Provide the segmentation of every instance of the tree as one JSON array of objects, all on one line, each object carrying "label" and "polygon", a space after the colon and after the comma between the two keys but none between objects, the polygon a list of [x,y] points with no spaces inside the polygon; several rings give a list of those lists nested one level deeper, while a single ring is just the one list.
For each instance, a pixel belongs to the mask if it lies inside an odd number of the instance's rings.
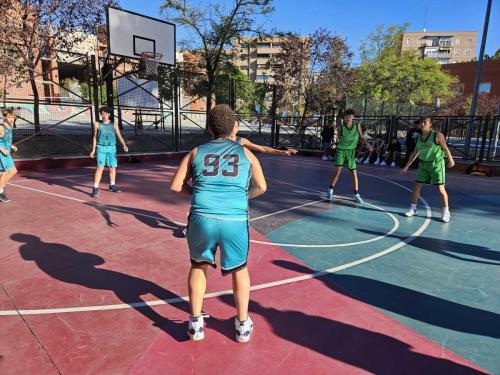
[{"label": "tree", "polygon": [[235,0],[229,8],[215,1],[211,1],[204,7],[192,4],[189,0],[166,0],[160,8],[166,12],[169,19],[179,25],[188,28],[196,37],[192,39],[191,43],[184,41],[184,45],[197,55],[195,71],[203,72],[206,76],[206,82],[204,94],[207,99],[207,114],[212,106],[212,97],[216,91],[217,77],[225,66],[226,62],[231,60],[231,53],[229,49],[234,41],[249,34],[262,34],[262,28],[255,25],[255,18],[261,15],[268,14],[273,10],[272,5],[273,0]]},{"label": "tree", "polygon": [[275,73],[273,78],[278,88],[280,106],[292,111],[296,104],[302,111],[301,125],[306,115],[315,112],[325,113],[333,109],[349,92],[353,77],[350,67],[350,63],[353,55],[346,44],[343,38],[320,27],[315,33],[308,37],[303,37],[293,34],[284,35],[281,45],[282,50],[271,62]]},{"label": "tree", "polygon": [[493,60],[500,59],[500,48],[498,49],[497,49],[495,53],[491,56],[487,54],[484,55],[484,60]]},{"label": "tree", "polygon": [[456,81],[454,77],[441,70],[439,64],[432,60],[419,57],[415,51],[401,51],[401,38],[408,25],[399,26],[378,26],[375,33],[371,33],[361,47],[362,62],[356,70],[356,78],[355,91],[356,95],[394,103],[409,103],[421,105],[429,105],[435,103],[437,98],[444,100],[452,95],[451,85]]},{"label": "tree", "polygon": [[69,51],[84,40],[88,34],[95,34],[97,25],[103,22],[105,13],[105,5],[116,5],[116,0],[0,0],[0,9],[5,10],[0,27],[0,40],[9,41],[8,48],[14,50],[18,62],[16,68],[19,74],[27,75],[31,85],[34,101],[34,122],[36,131],[40,131],[40,123],[39,108],[40,98],[37,85],[38,69],[42,59],[46,58],[55,61],[57,50],[64,50]]},{"label": "tree", "polygon": [[409,26],[409,22],[402,25],[392,25],[387,27],[384,25],[377,25],[375,32],[368,34],[367,38],[360,44],[360,53],[362,62],[373,61],[388,55],[399,55],[401,52],[403,34]]},{"label": "tree", "polygon": [[[469,116],[472,99],[472,95],[456,95],[447,100],[437,113],[438,115],[447,116]],[[476,116],[495,116],[498,110],[498,106],[500,105],[500,97],[485,93],[483,93],[478,95],[477,109]]]}]

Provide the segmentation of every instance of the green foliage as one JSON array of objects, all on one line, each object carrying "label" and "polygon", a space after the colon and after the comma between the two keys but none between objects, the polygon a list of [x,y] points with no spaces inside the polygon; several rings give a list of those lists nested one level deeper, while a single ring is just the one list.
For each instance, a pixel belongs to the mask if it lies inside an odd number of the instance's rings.
[{"label": "green foliage", "polygon": [[451,85],[457,81],[454,77],[442,71],[439,64],[433,60],[420,58],[415,51],[400,52],[402,34],[408,25],[403,26],[377,27],[377,31],[371,34],[361,48],[363,60],[360,66],[355,70],[356,82],[354,89],[355,95],[363,97],[367,96],[374,99],[392,103],[408,103],[422,105],[429,105],[435,103],[437,98],[444,100],[452,95]]}]

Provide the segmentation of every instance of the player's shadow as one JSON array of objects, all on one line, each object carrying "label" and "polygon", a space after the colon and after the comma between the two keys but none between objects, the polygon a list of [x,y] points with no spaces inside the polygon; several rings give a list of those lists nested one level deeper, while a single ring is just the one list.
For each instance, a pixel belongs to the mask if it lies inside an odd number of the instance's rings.
[{"label": "player's shadow", "polygon": [[11,234],[11,239],[22,244],[19,250],[23,260],[32,261],[44,272],[55,279],[66,283],[83,286],[90,289],[111,291],[122,301],[153,322],[154,326],[158,327],[178,341],[184,341],[188,339],[185,330],[185,323],[171,320],[159,314],[153,309],[144,303],[142,296],[150,294],[161,300],[167,300],[174,306],[187,314],[189,313],[188,306],[178,295],[150,281],[111,270],[103,269],[96,267],[104,264],[105,260],[101,257],[91,253],[80,252],[73,248],[63,244],[43,242],[39,237],[22,233]]},{"label": "player's shadow", "polygon": [[113,227],[118,226],[112,220],[110,212],[122,213],[134,216],[138,221],[151,228],[158,229],[164,229],[171,230],[175,237],[181,238],[185,237],[182,231],[186,227],[175,223],[165,217],[158,212],[132,207],[121,206],[117,205],[106,205],[90,202],[84,203],[95,208],[102,216],[108,226]]},{"label": "player's shadow", "polygon": [[[351,275],[330,274],[319,278],[324,284],[334,291],[342,293],[373,306],[435,326],[455,331],[500,339],[500,315],[492,312],[454,302],[403,287],[364,277]],[[272,263],[284,268],[298,272],[307,274],[315,272],[302,265],[288,261],[277,260]]]},{"label": "player's shadow", "polygon": [[[250,314],[257,314],[263,317],[272,329],[274,334],[285,340],[309,349],[328,357],[374,374],[394,374],[413,373],[417,369],[421,369],[430,374],[481,374],[481,372],[447,359],[433,357],[414,351],[412,347],[406,343],[395,338],[349,324],[316,315],[310,315],[298,310],[283,310],[273,307],[267,307],[255,301],[251,301],[249,306]],[[220,300],[229,305],[234,305],[231,296],[220,296]],[[232,336],[228,336],[234,340],[234,327],[231,322],[223,321],[224,325],[228,327],[223,330],[226,335],[229,327],[233,327]],[[255,331],[255,335],[259,334],[259,328],[257,324]]]},{"label": "player's shadow", "polygon": [[[409,245],[452,258],[467,262],[500,266],[500,252],[482,246],[463,243],[450,240],[439,239],[423,236],[417,236]],[[382,236],[387,234],[377,231],[357,228],[358,232],[366,233],[371,235]],[[402,241],[406,239],[406,236],[401,236],[394,234],[388,235],[388,236]],[[473,257],[475,258],[470,258],[458,255],[459,254]]]}]

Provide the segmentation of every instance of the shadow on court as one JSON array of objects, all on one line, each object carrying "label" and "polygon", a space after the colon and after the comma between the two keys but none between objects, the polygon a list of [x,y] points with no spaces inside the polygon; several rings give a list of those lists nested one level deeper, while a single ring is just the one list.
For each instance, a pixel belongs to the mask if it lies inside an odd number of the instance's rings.
[{"label": "shadow on court", "polygon": [[[80,252],[64,244],[43,242],[39,237],[22,233],[11,234],[11,239],[22,244],[19,250],[23,260],[35,262],[40,269],[53,278],[63,282],[97,290],[110,290],[122,301],[153,322],[154,326],[158,327],[178,341],[186,341],[187,337],[185,330],[186,326],[184,322],[176,322],[163,317],[150,307],[141,305],[144,301],[141,297],[148,294],[152,294],[158,299],[164,300],[169,299],[181,299],[178,295],[150,281],[111,270],[96,268],[105,263],[104,259],[92,253]],[[188,314],[188,303],[176,303],[172,305]]]},{"label": "shadow on court", "polygon": [[[265,307],[254,301],[250,301],[250,313],[261,315],[271,326],[274,334],[284,339],[339,361],[346,363],[374,374],[393,374],[414,373],[418,369],[424,369],[429,374],[481,374],[481,372],[449,360],[426,355],[413,351],[411,346],[395,338],[351,325],[319,316],[306,314],[301,311],[291,310],[281,310],[271,307]],[[228,329],[232,327],[232,321],[219,321],[218,326],[224,325],[223,332],[228,337]],[[223,296],[218,299],[230,305],[234,305],[231,296]],[[234,339],[234,329],[230,338]]]},{"label": "shadow on court", "polygon": [[[359,276],[332,274],[318,278],[331,289],[344,294],[368,304],[404,316],[436,326],[456,331],[500,339],[500,315],[495,313],[464,305],[403,287]],[[297,263],[281,260],[277,260],[272,262],[283,268],[306,274],[314,273],[314,271]]]},{"label": "shadow on court", "polygon": [[[450,240],[432,238],[423,236],[417,236],[409,245],[462,261],[483,264],[500,266],[500,252],[481,246],[462,243]],[[384,233],[378,231],[356,228],[360,232],[378,236],[385,235]],[[393,234],[387,236],[403,241],[406,237]],[[464,257],[457,254],[465,255],[477,258],[481,258],[483,260]]]},{"label": "shadow on court", "polygon": [[89,202],[84,204],[94,207],[102,216],[108,226],[113,227],[117,226],[111,219],[110,211],[132,215],[140,222],[151,228],[158,229],[167,229],[172,231],[175,237],[184,238],[182,231],[185,227],[171,221],[158,212],[131,207],[115,205],[105,205]]}]

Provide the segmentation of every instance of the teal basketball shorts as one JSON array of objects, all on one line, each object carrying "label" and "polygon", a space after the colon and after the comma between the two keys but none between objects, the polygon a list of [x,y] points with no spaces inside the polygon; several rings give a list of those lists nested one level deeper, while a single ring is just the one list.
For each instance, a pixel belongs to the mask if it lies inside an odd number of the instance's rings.
[{"label": "teal basketball shorts", "polygon": [[249,248],[249,226],[248,219],[226,219],[214,218],[191,213],[188,222],[187,237],[191,261],[192,265],[197,266],[208,264],[216,268],[215,254],[218,248],[220,249],[220,259],[222,275],[227,275],[245,267],[247,263]]},{"label": "teal basketball shorts", "polygon": [[5,171],[5,172],[11,169],[14,169],[15,167],[14,162],[11,155],[5,155],[0,152],[0,172]]},{"label": "teal basketball shorts", "polygon": [[98,144],[96,155],[97,167],[105,167],[116,168],[118,164],[116,156],[116,146],[99,146]]}]

